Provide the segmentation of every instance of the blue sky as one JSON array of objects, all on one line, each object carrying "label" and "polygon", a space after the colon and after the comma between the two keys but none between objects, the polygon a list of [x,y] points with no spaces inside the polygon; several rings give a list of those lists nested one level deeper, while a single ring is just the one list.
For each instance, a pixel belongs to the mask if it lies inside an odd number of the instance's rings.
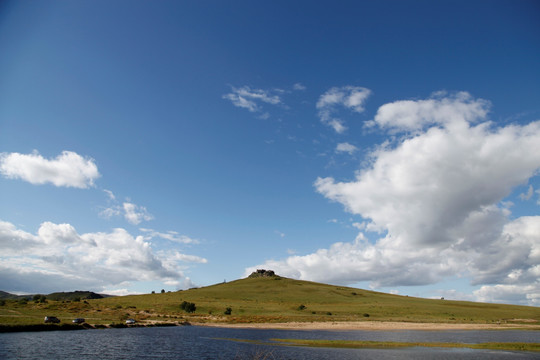
[{"label": "blue sky", "polygon": [[46,1],[4,1],[0,7],[0,290],[18,293],[88,290],[120,294],[182,289],[241,278],[256,268],[269,268],[284,276],[417,296],[540,305],[540,122],[540,7],[536,1],[269,1]]}]

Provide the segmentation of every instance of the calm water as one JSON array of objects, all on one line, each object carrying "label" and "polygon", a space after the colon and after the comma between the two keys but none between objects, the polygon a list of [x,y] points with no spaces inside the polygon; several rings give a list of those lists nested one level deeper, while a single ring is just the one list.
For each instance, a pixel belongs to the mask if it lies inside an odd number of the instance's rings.
[{"label": "calm water", "polygon": [[540,332],[530,331],[395,331],[376,332],[364,331],[309,331],[230,329],[189,326],[185,327],[113,329],[102,330],[13,333],[0,334],[0,359],[207,359],[324,359],[328,360],[345,359],[539,359],[540,355],[536,353],[482,350],[422,348],[392,349],[332,349],[297,347],[287,347],[241,343],[223,339],[246,339],[267,341],[272,338],[367,340],[394,341],[427,341],[475,343],[493,341],[516,342],[540,342]]}]

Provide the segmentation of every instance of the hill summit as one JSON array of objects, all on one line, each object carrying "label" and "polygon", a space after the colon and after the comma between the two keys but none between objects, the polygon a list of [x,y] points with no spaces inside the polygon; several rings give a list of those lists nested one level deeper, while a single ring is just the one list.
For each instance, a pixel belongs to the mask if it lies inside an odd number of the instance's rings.
[{"label": "hill summit", "polygon": [[266,277],[279,277],[273,270],[257,269],[256,271],[252,272],[249,276],[249,278]]}]

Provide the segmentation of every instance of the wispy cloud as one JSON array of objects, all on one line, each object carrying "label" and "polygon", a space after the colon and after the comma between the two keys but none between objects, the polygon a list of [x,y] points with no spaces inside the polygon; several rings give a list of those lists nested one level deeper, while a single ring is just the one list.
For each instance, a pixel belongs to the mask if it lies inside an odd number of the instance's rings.
[{"label": "wispy cloud", "polygon": [[121,204],[116,201],[116,197],[111,190],[104,190],[108,196],[110,205],[106,208],[102,210],[99,214],[102,218],[109,219],[113,217],[119,216],[123,216],[125,220],[134,225],[137,225],[144,221],[149,221],[154,219],[153,215],[149,213],[145,207],[135,204],[128,199]]},{"label": "wispy cloud", "polygon": [[320,120],[325,124],[332,127],[337,133],[343,133],[347,128],[342,120],[333,115],[338,111],[339,107],[343,107],[352,111],[359,113],[364,112],[364,103],[371,93],[369,89],[361,87],[349,86],[345,86],[343,87],[333,87],[320,96],[316,106]]},{"label": "wispy cloud", "polygon": [[239,88],[232,87],[232,92],[224,95],[223,98],[231,101],[234,106],[246,109],[251,112],[255,112],[262,111],[261,103],[264,103],[273,105],[277,105],[282,103],[280,96],[272,93],[278,92],[280,91],[273,90],[253,89],[248,86],[244,86]]},{"label": "wispy cloud", "polygon": [[534,189],[532,185],[529,185],[528,189],[526,193],[522,193],[519,195],[520,199],[524,201],[529,200],[532,198],[534,191]]},{"label": "wispy cloud", "polygon": [[84,157],[74,152],[68,151],[64,151],[54,159],[47,159],[42,156],[36,151],[30,154],[10,153],[0,153],[0,172],[4,177],[12,179],[20,179],[28,182],[32,184],[43,184],[50,183],[58,187],[64,187],[87,188],[94,186],[94,181],[101,176],[93,159]]},{"label": "wispy cloud", "polygon": [[[498,127],[485,119],[488,102],[460,94],[412,102],[388,104],[375,123],[383,130],[401,131],[401,136],[394,145],[381,146],[368,155],[371,161],[358,171],[355,179],[341,182],[329,177],[316,179],[315,189],[329,200],[342,203],[347,211],[365,220],[358,238],[350,243],[338,243],[304,256],[293,256],[280,261],[269,261],[262,265],[291,277],[334,283],[350,283],[370,280],[374,287],[434,284],[450,276],[470,276],[472,285],[483,285],[475,294],[478,300],[495,301],[540,305],[540,287],[538,280],[540,257],[540,216],[513,217],[501,201],[517,187],[526,182],[540,170],[540,121],[527,124]],[[373,242],[364,241],[363,231],[384,235]]]},{"label": "wispy cloud", "polygon": [[345,152],[350,154],[351,156],[354,152],[358,151],[358,148],[355,146],[347,142],[343,142],[345,143],[339,143],[336,147],[336,152],[340,153]]},{"label": "wispy cloud", "polygon": [[159,232],[152,229],[140,228],[140,231],[146,234],[145,239],[149,240],[155,237],[182,244],[199,244],[200,242],[199,240],[191,238],[185,235],[182,235],[175,231]]}]

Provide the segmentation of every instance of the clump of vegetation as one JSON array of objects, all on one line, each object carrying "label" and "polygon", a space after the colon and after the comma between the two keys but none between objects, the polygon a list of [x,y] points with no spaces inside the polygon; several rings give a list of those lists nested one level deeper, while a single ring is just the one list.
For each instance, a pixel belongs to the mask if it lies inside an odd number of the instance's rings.
[{"label": "clump of vegetation", "polygon": [[21,305],[26,305],[28,302],[26,298],[22,298],[17,302]]},{"label": "clump of vegetation", "polygon": [[46,301],[47,299],[45,295],[42,295],[38,294],[33,296],[33,301],[36,303],[45,303],[48,301]]},{"label": "clump of vegetation", "polygon": [[183,301],[180,305],[180,308],[186,312],[188,313],[192,313],[196,311],[196,307],[195,303]]},{"label": "clump of vegetation", "polygon": [[367,313],[364,313],[363,315],[364,317],[368,317],[371,316]]},{"label": "clump of vegetation", "polygon": [[231,315],[232,311],[232,308],[231,307],[227,307],[224,313],[226,315]]},{"label": "clump of vegetation", "polygon": [[301,311],[307,308],[306,307],[306,306],[302,304],[298,306],[297,310]]}]

